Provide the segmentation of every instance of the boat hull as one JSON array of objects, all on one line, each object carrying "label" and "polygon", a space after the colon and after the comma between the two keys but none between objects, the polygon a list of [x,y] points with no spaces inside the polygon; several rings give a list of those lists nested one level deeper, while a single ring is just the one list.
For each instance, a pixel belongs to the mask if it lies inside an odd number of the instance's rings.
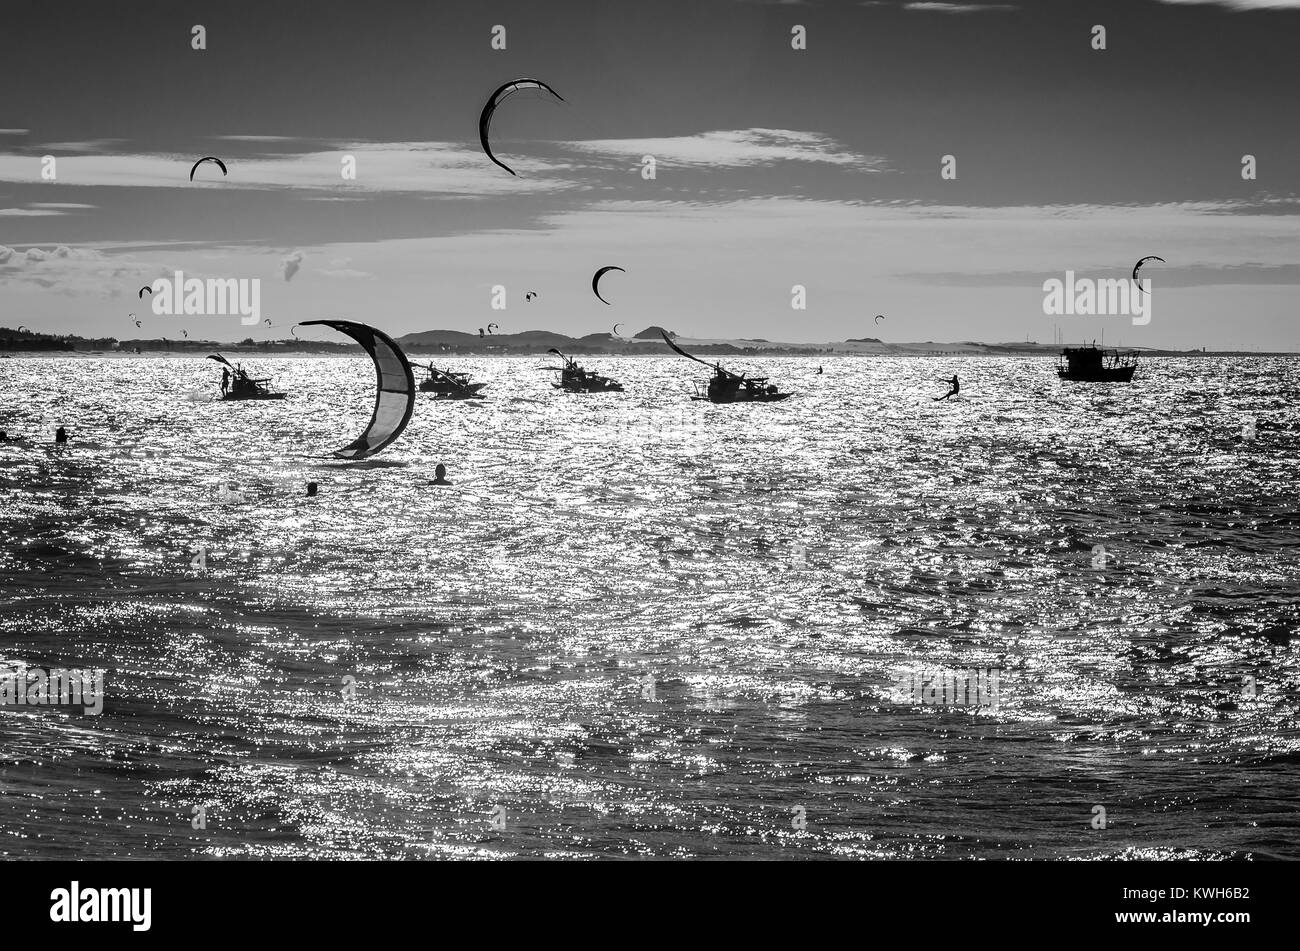
[{"label": "boat hull", "polygon": [[588,385],[565,383],[552,383],[553,387],[570,393],[595,393],[624,392],[623,386],[618,383],[611,383],[596,385]]},{"label": "boat hull", "polygon": [[286,398],[288,394],[282,393],[257,393],[255,394],[227,394],[220,398],[224,401],[266,400],[280,400]]},{"label": "boat hull", "polygon": [[692,396],[691,399],[695,401],[705,401],[717,404],[753,402],[779,402],[794,394],[786,393],[764,394],[749,395],[740,394],[725,396]]},{"label": "boat hull", "polygon": [[1058,375],[1059,379],[1082,382],[1131,382],[1136,370],[1135,366],[1094,369],[1086,371],[1072,371],[1068,369],[1058,369]]},{"label": "boat hull", "polygon": [[419,391],[427,393],[432,393],[435,398],[446,399],[467,399],[478,395],[479,391],[485,387],[487,383],[472,383],[459,388],[454,388],[425,381],[419,385]]}]

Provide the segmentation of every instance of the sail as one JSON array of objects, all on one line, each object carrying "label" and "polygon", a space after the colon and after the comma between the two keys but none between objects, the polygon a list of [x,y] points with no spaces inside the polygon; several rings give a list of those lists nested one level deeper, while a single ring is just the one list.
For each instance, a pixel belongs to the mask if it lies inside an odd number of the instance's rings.
[{"label": "sail", "polygon": [[223,364],[232,370],[235,369],[223,355],[217,354],[210,354],[207,358]]},{"label": "sail", "polygon": [[364,432],[352,443],[333,454],[339,458],[360,459],[378,452],[395,440],[403,432],[412,414],[415,398],[415,382],[407,357],[393,339],[379,330],[361,323],[343,320],[316,320],[300,322],[302,326],[325,325],[353,338],[368,352],[375,364],[377,379],[376,401],[371,420]]},{"label": "sail", "polygon": [[687,352],[676,344],[668,335],[666,332],[661,329],[661,334],[666,344],[674,351],[680,355],[713,368],[717,374],[736,380],[739,380],[744,376],[735,374],[722,368],[719,363],[711,363]]}]

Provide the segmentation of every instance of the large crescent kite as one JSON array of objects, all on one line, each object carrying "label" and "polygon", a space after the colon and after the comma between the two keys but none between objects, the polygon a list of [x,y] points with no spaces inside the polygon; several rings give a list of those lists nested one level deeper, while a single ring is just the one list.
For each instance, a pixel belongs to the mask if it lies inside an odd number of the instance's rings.
[{"label": "large crescent kite", "polygon": [[208,156],[200,159],[193,164],[190,174],[190,181],[193,181],[195,173],[201,164],[209,162],[215,163],[221,170],[224,177],[227,173],[227,169],[222,160],[214,156]]},{"label": "large crescent kite", "polygon": [[369,425],[356,440],[333,454],[340,459],[360,459],[377,453],[398,438],[409,422],[415,401],[415,384],[412,370],[405,354],[392,338],[377,329],[358,322],[339,320],[301,321],[302,326],[325,325],[353,338],[368,352],[374,362],[377,376],[377,388],[374,410]]},{"label": "large crescent kite", "polygon": [[514,170],[496,158],[492,151],[489,141],[489,130],[494,113],[503,100],[515,92],[527,88],[542,88],[561,101],[565,100],[547,84],[539,80],[527,78],[521,78],[503,84],[489,97],[481,113],[479,122],[480,140],[482,148],[491,161],[516,176]]},{"label": "large crescent kite", "polygon": [[621,272],[626,273],[625,269],[617,266],[605,266],[596,271],[592,279],[592,289],[596,296],[609,306],[610,302],[604,299],[601,295],[598,287],[601,277],[606,273],[612,270],[617,270]]}]

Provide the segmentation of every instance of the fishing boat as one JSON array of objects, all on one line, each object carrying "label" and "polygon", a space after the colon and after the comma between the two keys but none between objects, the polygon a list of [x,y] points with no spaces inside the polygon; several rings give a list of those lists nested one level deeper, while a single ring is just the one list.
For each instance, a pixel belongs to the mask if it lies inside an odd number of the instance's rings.
[{"label": "fishing boat", "polygon": [[1094,345],[1074,348],[1066,347],[1058,358],[1057,372],[1060,379],[1088,382],[1130,382],[1137,368],[1138,356],[1133,351],[1103,350]]},{"label": "fishing boat", "polygon": [[471,383],[469,374],[465,373],[439,370],[430,363],[425,367],[426,377],[418,386],[420,391],[433,393],[436,399],[465,399],[477,396],[480,390],[485,387],[486,383]]},{"label": "fishing boat", "polygon": [[221,354],[211,354],[207,358],[223,364],[228,370],[222,373],[226,381],[221,399],[226,401],[245,400],[282,400],[288,395],[281,392],[274,392],[269,389],[270,378],[251,378],[241,366],[233,365]]},{"label": "fishing boat", "polygon": [[697,382],[695,386],[696,392],[692,399],[717,403],[750,402],[772,402],[784,400],[793,394],[780,392],[777,386],[770,384],[767,377],[748,378],[744,373],[736,374],[722,368],[720,363],[710,363],[687,352],[677,345],[666,333],[661,330],[664,341],[674,352],[712,368],[714,372],[707,385]]},{"label": "fishing boat", "polygon": [[582,393],[623,392],[623,385],[615,380],[583,369],[576,361],[555,348],[549,348],[548,352],[558,354],[564,361],[563,366],[548,368],[560,372],[560,379],[551,385],[567,392]]}]

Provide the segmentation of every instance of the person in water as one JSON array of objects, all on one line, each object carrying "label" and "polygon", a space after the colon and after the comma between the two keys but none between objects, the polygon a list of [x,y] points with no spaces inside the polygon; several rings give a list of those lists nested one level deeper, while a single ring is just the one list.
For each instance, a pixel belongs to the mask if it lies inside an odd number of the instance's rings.
[{"label": "person in water", "polygon": [[960,385],[956,374],[949,380],[944,380],[951,386],[951,390],[942,397],[932,398],[936,401],[942,401],[958,394],[960,389]]},{"label": "person in water", "polygon": [[55,444],[63,444],[67,442],[68,437],[64,427],[61,426],[56,429],[55,436]]},{"label": "person in water", "polygon": [[446,466],[440,463],[436,466],[435,473],[435,481],[431,484],[438,485],[452,485],[446,478]]},{"label": "person in water", "polygon": [[224,397],[228,392],[230,379],[228,369],[223,368],[222,373],[221,389]]}]

